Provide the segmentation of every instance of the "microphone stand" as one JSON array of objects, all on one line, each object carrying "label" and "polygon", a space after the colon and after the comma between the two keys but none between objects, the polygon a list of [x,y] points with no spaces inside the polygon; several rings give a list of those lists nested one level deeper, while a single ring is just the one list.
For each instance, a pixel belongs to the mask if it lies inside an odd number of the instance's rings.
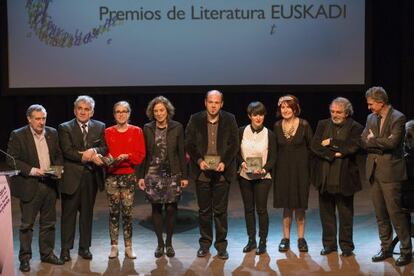
[{"label": "microphone stand", "polygon": [[8,154],[7,152],[0,149],[1,154],[2,153],[9,158],[12,159],[14,167],[14,170],[6,171],[0,171],[0,175],[12,176],[16,176],[16,175],[20,174],[20,170],[17,169],[17,167],[15,159],[12,155]]}]

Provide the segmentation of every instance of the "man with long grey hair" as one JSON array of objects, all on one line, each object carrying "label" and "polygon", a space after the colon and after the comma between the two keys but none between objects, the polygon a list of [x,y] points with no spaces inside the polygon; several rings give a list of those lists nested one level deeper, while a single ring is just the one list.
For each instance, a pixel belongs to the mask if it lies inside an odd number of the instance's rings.
[{"label": "man with long grey hair", "polygon": [[326,255],[337,250],[337,224],[336,211],[338,211],[339,221],[339,245],[342,251],[342,256],[347,257],[352,256],[354,248],[353,237],[354,194],[361,189],[361,183],[358,162],[358,154],[360,150],[359,140],[363,129],[362,125],[352,119],[353,109],[352,105],[348,99],[339,96],[330,103],[330,111],[331,117],[327,119],[319,121],[317,127],[311,146],[312,150],[316,156],[313,182],[319,191],[319,204],[320,216],[322,224],[322,238],[323,248],[320,255]]}]

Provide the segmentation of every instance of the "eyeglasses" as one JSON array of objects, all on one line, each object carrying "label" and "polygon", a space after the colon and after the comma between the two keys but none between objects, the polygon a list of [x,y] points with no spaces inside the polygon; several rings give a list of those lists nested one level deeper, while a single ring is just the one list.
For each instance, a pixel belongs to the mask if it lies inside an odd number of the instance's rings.
[{"label": "eyeglasses", "polygon": [[117,114],[125,114],[130,112],[127,110],[118,110],[114,112]]}]

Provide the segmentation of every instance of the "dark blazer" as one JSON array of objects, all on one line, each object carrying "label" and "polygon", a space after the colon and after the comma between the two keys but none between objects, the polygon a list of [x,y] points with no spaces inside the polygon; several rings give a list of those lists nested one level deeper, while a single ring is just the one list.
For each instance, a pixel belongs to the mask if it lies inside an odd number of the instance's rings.
[{"label": "dark blazer", "polygon": [[[40,168],[40,166],[35,143],[30,127],[28,125],[13,131],[12,130],[8,143],[8,153],[15,158],[17,169],[21,171],[20,174],[11,178],[11,194],[23,201],[30,201],[37,191],[39,184],[39,178],[29,175],[32,168]],[[51,165],[62,165],[63,161],[62,154],[59,145],[58,134],[55,128],[45,126],[45,136],[48,147],[50,160]],[[9,158],[7,158],[7,162],[10,167],[14,167],[13,161]],[[57,181],[49,179],[50,183],[55,183],[57,186]]]},{"label": "dark blazer", "polygon": [[404,142],[404,148],[405,154],[407,154],[413,157],[414,157],[414,119],[409,121],[405,124],[405,130],[406,130]]},{"label": "dark blazer", "polygon": [[404,142],[404,150],[405,154],[404,158],[406,163],[407,171],[407,180],[403,182],[402,189],[402,207],[409,209],[414,209],[414,120],[411,120],[406,123],[405,128],[406,132]]},{"label": "dark blazer", "polygon": [[[167,156],[171,170],[171,174],[181,174],[181,179],[188,179],[187,165],[185,160],[184,141],[184,130],[182,124],[176,121],[169,120],[168,124],[167,133]],[[155,144],[155,134],[156,124],[154,120],[144,125],[144,134],[146,150],[146,157],[142,164],[139,166],[138,175],[139,178],[144,178],[148,171],[149,166],[151,161],[152,160],[156,145]]]},{"label": "dark blazer", "polygon": [[[263,167],[266,171],[267,172],[271,172],[274,167],[276,160],[276,137],[273,132],[269,129],[268,130],[268,152],[266,162]],[[243,138],[243,134],[246,127],[250,127],[250,125],[246,125],[239,128],[239,140],[241,145],[241,143]],[[237,166],[239,167],[244,160],[242,159],[241,152],[241,148],[239,147],[238,159],[238,163]]]},{"label": "dark blazer", "polygon": [[413,181],[414,175],[414,120],[411,120],[406,123],[405,127],[406,131],[404,142],[404,147],[405,157],[407,168],[407,178],[411,181]]},{"label": "dark blazer", "polygon": [[339,179],[339,187],[340,193],[346,196],[349,196],[362,189],[361,185],[360,170],[358,162],[359,161],[358,157],[360,153],[360,138],[363,128],[363,126],[349,117],[347,124],[350,124],[350,130],[347,139],[344,141],[333,138],[329,146],[325,147],[321,145],[322,141],[331,137],[324,137],[324,133],[332,119],[328,119],[320,120],[318,123],[317,128],[312,140],[311,149],[315,155],[313,167],[313,183],[317,189],[319,189],[326,184],[323,176],[328,172],[323,172],[323,164],[326,162],[332,163],[336,158],[334,156],[336,152],[340,152],[342,155],[341,160],[342,160]]},{"label": "dark blazer", "polygon": [[83,144],[82,131],[75,118],[71,120],[61,124],[58,128],[60,146],[64,157],[64,172],[62,178],[61,192],[67,194],[73,194],[77,189],[80,183],[83,170],[88,168],[86,166],[92,168],[95,174],[97,183],[100,190],[104,190],[104,181],[103,168],[94,165],[89,163],[84,165],[81,161],[83,156],[78,151],[83,151],[89,148],[94,148],[98,154],[105,155],[107,151],[107,147],[104,136],[105,128],[105,124],[99,121],[94,120],[90,120],[88,124],[87,147],[85,148]]},{"label": "dark blazer", "polygon": [[[361,137],[361,143],[363,147],[367,151],[366,174],[366,178],[369,180],[373,172],[375,163],[376,161],[376,173],[382,182],[399,182],[406,179],[406,167],[403,158],[403,141],[405,133],[405,125],[406,119],[405,115],[389,106],[390,108],[383,124],[381,133],[378,133],[377,126],[378,116],[372,113],[373,114],[368,115],[366,125]],[[374,132],[374,137],[368,140],[366,140],[370,129]]]},{"label": "dark blazer", "polygon": [[[225,167],[223,174],[227,181],[233,181],[236,175],[236,157],[239,150],[239,144],[238,127],[234,115],[225,111],[221,110],[219,115],[217,143],[217,150],[222,162],[224,163]],[[204,156],[207,151],[208,143],[207,111],[201,111],[191,116],[186,128],[185,143],[187,152],[190,156],[190,179],[197,180],[201,172],[198,163],[199,159],[204,159]]]}]

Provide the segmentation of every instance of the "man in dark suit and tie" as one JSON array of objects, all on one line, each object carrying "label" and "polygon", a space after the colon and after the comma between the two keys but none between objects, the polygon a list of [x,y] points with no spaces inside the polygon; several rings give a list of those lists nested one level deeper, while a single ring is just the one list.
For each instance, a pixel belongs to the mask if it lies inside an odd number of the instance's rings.
[{"label": "man in dark suit and tie", "polygon": [[44,107],[35,103],[29,107],[26,112],[28,125],[13,131],[12,130],[8,144],[8,153],[15,158],[15,162],[9,157],[7,161],[9,166],[21,170],[20,174],[11,178],[11,191],[12,195],[20,199],[21,219],[21,223],[19,231],[20,243],[19,259],[20,261],[20,271],[25,272],[30,271],[30,260],[32,256],[31,244],[33,233],[33,225],[38,214],[40,212],[39,227],[39,246],[41,261],[57,265],[62,265],[63,263],[54,253],[56,216],[57,178],[46,175],[51,167],[55,165],[61,166],[63,162],[56,129],[46,126],[46,121],[47,113]]},{"label": "man in dark suit and tie", "polygon": [[104,188],[103,171],[102,167],[103,163],[100,157],[106,154],[107,148],[104,137],[105,125],[104,123],[91,119],[94,113],[95,102],[90,96],[79,96],[74,103],[74,113],[76,118],[61,124],[58,128],[60,144],[64,159],[64,171],[61,189],[62,197],[61,240],[61,259],[66,262],[71,260],[70,251],[73,247],[74,243],[77,213],[79,212],[79,246],[78,255],[83,258],[88,260],[92,259],[92,255],[89,249],[91,245],[93,212],[94,205],[98,188],[102,191]]},{"label": "man in dark suit and tie", "polygon": [[381,250],[371,258],[373,262],[382,261],[392,256],[391,245],[393,237],[393,226],[400,241],[400,250],[401,254],[395,263],[398,266],[403,266],[411,262],[412,258],[412,247],[410,235],[409,216],[402,211],[401,202],[401,182],[406,179],[406,167],[403,158],[403,143],[406,119],[404,115],[389,104],[387,94],[382,87],[372,87],[366,91],[366,98],[368,107],[372,112],[367,118],[366,126],[362,134],[362,145],[368,151],[366,166],[366,175],[371,184],[371,191],[373,203],[375,209],[381,243]]},{"label": "man in dark suit and tie", "polygon": [[229,188],[236,175],[236,157],[239,147],[238,127],[234,115],[221,110],[223,103],[223,94],[215,89],[207,93],[205,99],[206,111],[202,111],[191,116],[186,129],[186,149],[191,159],[190,164],[191,178],[196,184],[196,191],[199,208],[200,237],[199,241],[200,247],[197,253],[197,257],[203,257],[207,255],[213,239],[213,219],[216,232],[216,237],[214,245],[218,252],[217,256],[222,259],[228,259],[227,244],[227,212]]}]

